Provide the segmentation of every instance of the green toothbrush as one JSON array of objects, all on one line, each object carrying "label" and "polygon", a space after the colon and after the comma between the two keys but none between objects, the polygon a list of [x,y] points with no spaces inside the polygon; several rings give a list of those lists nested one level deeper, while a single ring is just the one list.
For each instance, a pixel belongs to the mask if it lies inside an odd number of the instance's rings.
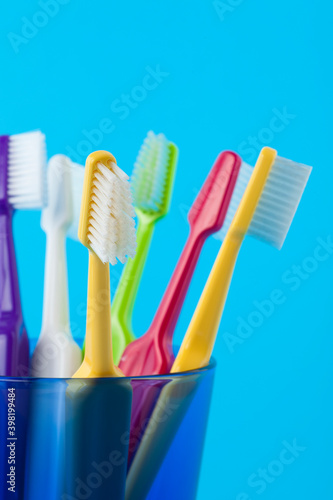
[{"label": "green toothbrush", "polygon": [[132,315],[136,297],[149,250],[156,222],[167,214],[170,205],[177,162],[178,148],[162,134],[156,135],[150,130],[142,145],[135,163],[131,181],[135,209],[138,220],[137,235],[137,247],[134,259],[128,259],[120,279],[112,304],[112,337],[114,362],[117,366],[126,346],[135,339],[132,329]]}]

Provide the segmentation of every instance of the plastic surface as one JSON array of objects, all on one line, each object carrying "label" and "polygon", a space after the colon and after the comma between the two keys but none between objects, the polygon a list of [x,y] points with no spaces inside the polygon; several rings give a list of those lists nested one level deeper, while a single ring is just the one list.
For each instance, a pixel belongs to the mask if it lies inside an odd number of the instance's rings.
[{"label": "plastic surface", "polygon": [[27,375],[29,360],[29,344],[26,330],[23,322],[18,277],[16,261],[12,228],[12,224],[13,210],[9,203],[7,192],[8,160],[8,152],[9,136],[0,136],[0,375],[14,376],[21,375]]},{"label": "plastic surface", "polygon": [[237,154],[230,152],[225,152],[220,154],[194,203],[189,213],[190,235],[152,323],[145,335],[130,344],[126,349],[121,359],[119,366],[127,376],[136,376],[169,373],[174,360],[172,342],[174,330],[189,286],[203,245],[207,237],[220,229],[223,223],[235,185],[241,164],[241,159]]},{"label": "plastic surface", "polygon": [[[243,240],[254,214],[276,156],[276,151],[270,148],[264,148],[260,154],[250,180],[235,216],[222,245],[199,301],[171,371],[176,372],[190,370],[194,367],[205,366],[209,361],[214,345],[237,257]],[[205,336],[202,332],[208,332]]]},{"label": "plastic surface", "polygon": [[[87,304],[86,335],[85,353],[83,363],[74,375],[75,378],[90,378],[94,377],[123,376],[113,362],[111,334],[111,307],[110,286],[109,263],[103,264],[97,256],[93,252],[89,252],[88,298]],[[94,307],[96,297],[101,296],[101,290],[103,293],[103,298],[98,305],[98,307]]]},{"label": "plastic surface", "polygon": [[[72,190],[70,169],[72,164],[66,156],[58,155],[49,160],[48,173],[48,194],[49,200],[47,208],[43,209],[41,225],[46,233],[46,249],[42,329],[32,360],[32,375],[38,377],[71,377],[79,367],[82,359],[81,350],[73,338],[70,329],[66,251],[65,243],[66,237],[66,232],[73,219]],[[51,351],[54,355],[50,356]]]},{"label": "plastic surface", "polygon": [[[84,379],[35,379],[29,378],[15,379],[1,377],[0,382],[0,500],[71,500],[81,498],[97,500],[124,500],[128,447],[132,444],[129,437],[131,389],[130,383],[135,381],[128,378]],[[137,493],[144,491],[144,496],[134,497],[150,500],[195,500],[215,368],[213,363],[207,368],[194,372],[174,376],[139,378],[134,380],[143,384],[158,383],[162,385],[171,384],[178,389],[166,404],[160,406],[160,417],[155,423],[155,440],[147,457],[147,464],[139,462],[143,472],[138,483]],[[15,493],[8,491],[9,484],[3,479],[9,471],[8,458],[9,451],[5,444],[8,436],[7,422],[8,390],[15,388],[16,420],[16,439],[15,452],[21,459],[15,470]],[[40,433],[31,435],[31,427],[36,416],[33,405],[27,405],[32,393],[39,404]],[[39,455],[39,460],[31,461],[30,452],[24,453],[26,440],[38,459],[38,449],[49,448],[48,456]],[[57,414],[50,412],[55,400],[60,402]],[[46,434],[52,424],[55,430],[52,439]],[[31,478],[39,476],[38,481],[31,487]],[[143,428],[136,438],[141,442],[144,432]],[[152,461],[155,467],[150,467]]]},{"label": "plastic surface", "polygon": [[[139,286],[148,254],[156,222],[167,214],[171,200],[178,156],[178,149],[173,143],[168,142],[169,155],[161,165],[162,169],[169,174],[166,176],[165,183],[158,187],[159,192],[154,194],[158,197],[162,199],[162,203],[156,204],[147,210],[139,206],[135,207],[138,219],[137,242],[137,249],[134,259],[129,259],[125,266],[117,289],[112,303],[113,329],[113,338],[114,360],[116,364],[118,364],[126,346],[132,342],[135,338],[132,328],[132,315]],[[140,168],[149,168],[149,163],[147,160]],[[150,173],[150,175],[154,175],[154,172]]]}]

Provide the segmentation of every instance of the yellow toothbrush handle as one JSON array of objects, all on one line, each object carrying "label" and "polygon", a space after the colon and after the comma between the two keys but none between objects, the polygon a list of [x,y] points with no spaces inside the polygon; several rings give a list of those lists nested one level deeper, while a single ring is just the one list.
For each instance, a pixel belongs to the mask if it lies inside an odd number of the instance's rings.
[{"label": "yellow toothbrush handle", "polygon": [[103,264],[99,258],[93,252],[89,252],[88,298],[87,309],[86,334],[86,343],[84,360],[79,370],[75,373],[74,378],[88,378],[97,377],[120,376],[121,372],[114,365],[112,352],[111,329],[111,307],[110,286],[109,263]]},{"label": "yellow toothbrush handle", "polygon": [[185,336],[178,354],[171,370],[171,373],[182,372],[200,368],[208,365],[214,345],[232,276],[238,253],[242,243],[243,237],[235,235],[233,237],[230,235],[226,237],[217,257]]},{"label": "yellow toothbrush handle", "polygon": [[208,364],[212,353],[231,280],[237,257],[243,240],[255,213],[259,201],[277,154],[275,149],[264,147],[261,152],[250,180],[225,239],[219,252],[194,314],[170,373],[181,372],[201,368]]}]

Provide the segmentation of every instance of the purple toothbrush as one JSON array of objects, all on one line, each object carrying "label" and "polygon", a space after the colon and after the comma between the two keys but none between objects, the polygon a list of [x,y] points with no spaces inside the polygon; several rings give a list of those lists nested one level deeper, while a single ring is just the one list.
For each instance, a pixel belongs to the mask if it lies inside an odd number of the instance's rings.
[{"label": "purple toothbrush", "polygon": [[[22,315],[18,277],[12,228],[13,210],[42,207],[44,187],[44,168],[46,161],[44,136],[38,131],[14,136],[0,136],[0,444],[0,469],[5,479],[0,482],[0,499],[22,500],[24,493],[25,457],[30,393],[29,384],[25,384],[11,377],[28,376],[29,362],[29,342]],[[13,464],[9,459],[9,453],[15,453],[15,482],[12,475]]]},{"label": "purple toothbrush", "polygon": [[20,209],[41,208],[44,196],[45,150],[45,136],[38,131],[29,133],[10,136],[0,136],[0,376],[20,376],[28,374],[29,358],[29,342],[23,319],[12,228],[12,220],[14,209]]}]

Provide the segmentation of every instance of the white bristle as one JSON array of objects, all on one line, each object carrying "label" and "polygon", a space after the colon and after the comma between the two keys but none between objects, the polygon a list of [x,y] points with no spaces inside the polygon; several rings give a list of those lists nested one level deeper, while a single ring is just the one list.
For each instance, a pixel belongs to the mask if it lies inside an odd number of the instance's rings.
[{"label": "white bristle", "polygon": [[39,131],[10,136],[8,150],[8,195],[9,203],[16,209],[40,209],[46,203],[46,155],[45,136]]},{"label": "white bristle", "polygon": [[81,204],[83,188],[84,178],[84,174],[85,170],[83,166],[72,162],[70,171],[71,175],[72,196],[73,214],[73,219],[71,224],[67,232],[67,236],[75,240],[78,240],[78,230],[80,215]]},{"label": "white bristle", "polygon": [[135,223],[133,218],[135,214],[132,204],[132,197],[127,175],[116,165],[112,162],[112,171],[108,169],[104,164],[98,163],[96,171],[94,175],[89,216],[88,238],[91,248],[104,263],[109,261],[113,266],[118,260],[123,263],[126,261],[126,256],[130,257],[134,257],[136,244],[135,227]]},{"label": "white bristle", "polygon": [[299,203],[311,171],[311,167],[285,159],[277,156],[272,167],[247,234],[264,241],[279,249],[282,247],[284,241]]},{"label": "white bristle", "polygon": [[249,181],[253,171],[253,167],[244,162],[242,162],[232,196],[229,205],[225,219],[222,228],[216,233],[212,236],[216,239],[223,241],[234,217]]},{"label": "white bristle", "polygon": [[135,206],[142,210],[153,211],[159,211],[164,200],[169,171],[168,170],[170,153],[169,142],[163,134],[157,135],[150,131],[144,141],[135,163],[131,181],[134,203]]}]

